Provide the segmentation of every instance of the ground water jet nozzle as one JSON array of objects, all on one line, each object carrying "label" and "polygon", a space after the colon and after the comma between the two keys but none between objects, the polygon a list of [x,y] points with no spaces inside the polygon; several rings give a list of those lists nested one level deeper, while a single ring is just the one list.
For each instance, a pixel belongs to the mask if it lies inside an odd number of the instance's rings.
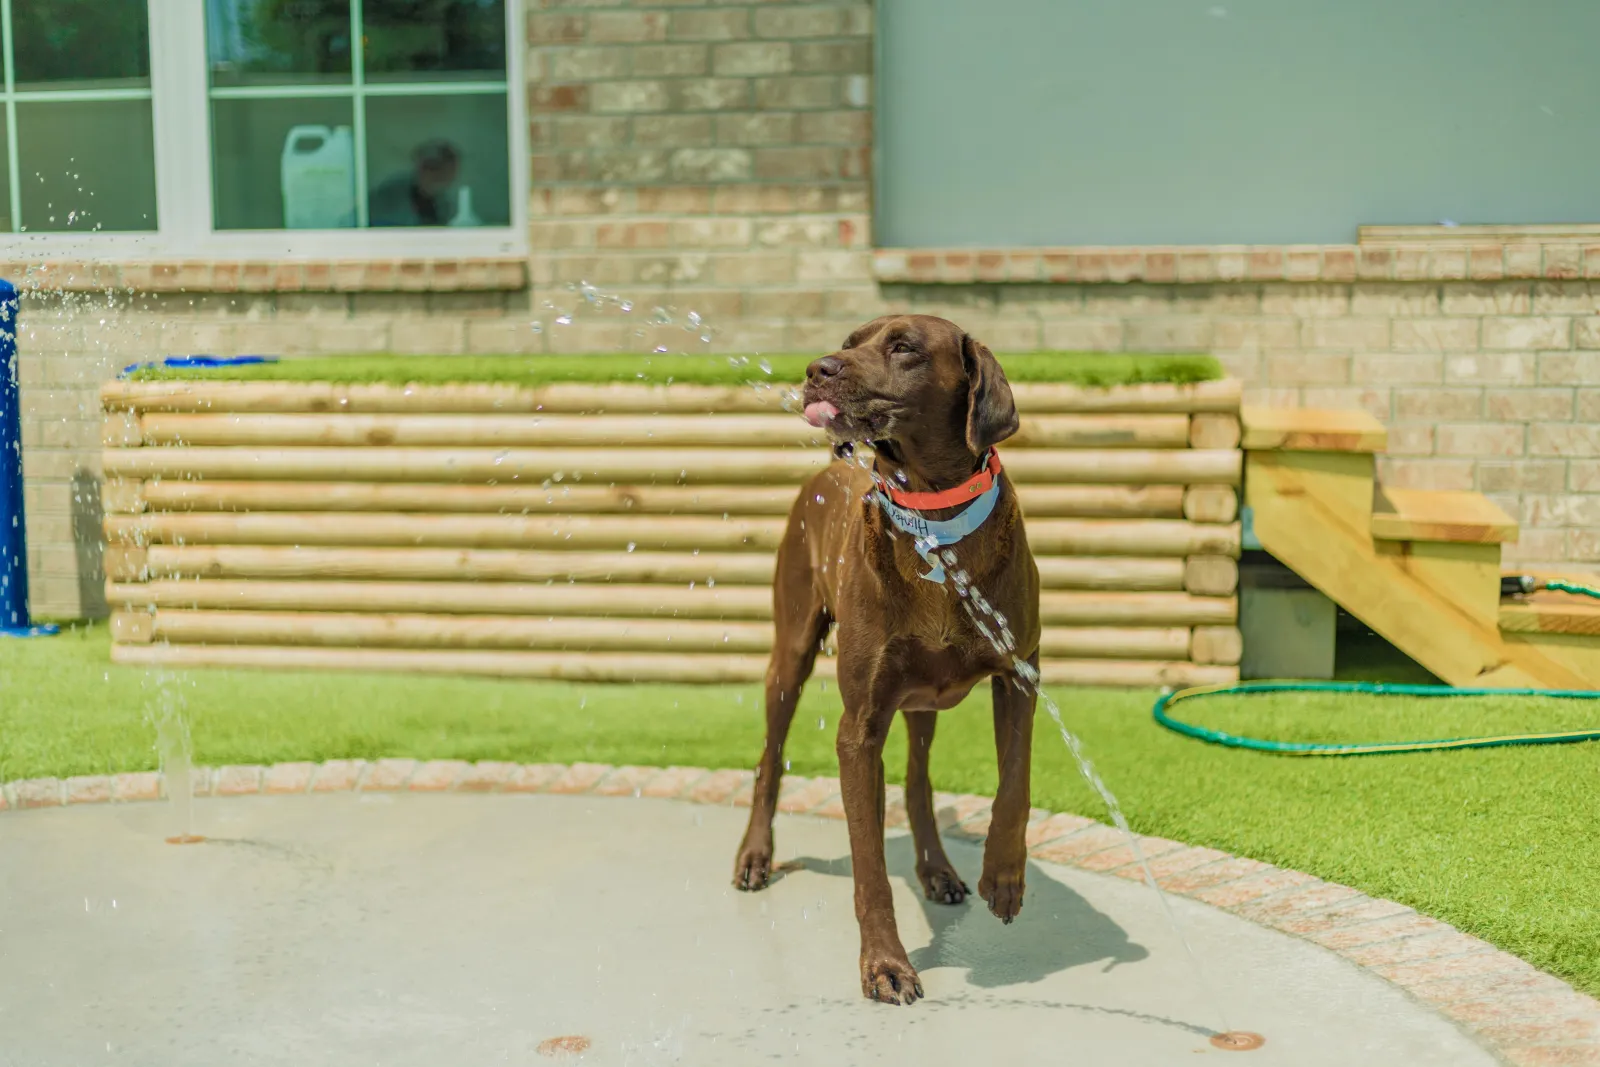
[{"label": "ground water jet nozzle", "polygon": [[1265,1043],[1265,1038],[1261,1035],[1244,1031],[1228,1031],[1210,1036],[1210,1044],[1219,1049],[1231,1051],[1249,1051],[1261,1048]]}]

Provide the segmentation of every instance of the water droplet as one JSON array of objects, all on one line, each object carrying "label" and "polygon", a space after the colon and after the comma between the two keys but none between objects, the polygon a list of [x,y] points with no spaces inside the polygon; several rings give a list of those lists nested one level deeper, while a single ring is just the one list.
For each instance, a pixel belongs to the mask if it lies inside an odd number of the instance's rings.
[{"label": "water droplet", "polygon": [[570,325],[573,320],[572,316],[568,314],[563,314],[555,319],[556,324],[563,326]]},{"label": "water droplet", "polygon": [[774,372],[769,361],[765,358],[761,358],[758,363],[759,369],[764,373],[770,375]]},{"label": "water droplet", "polygon": [[626,544],[626,551],[630,553],[634,552],[636,548],[636,543],[631,541]]}]

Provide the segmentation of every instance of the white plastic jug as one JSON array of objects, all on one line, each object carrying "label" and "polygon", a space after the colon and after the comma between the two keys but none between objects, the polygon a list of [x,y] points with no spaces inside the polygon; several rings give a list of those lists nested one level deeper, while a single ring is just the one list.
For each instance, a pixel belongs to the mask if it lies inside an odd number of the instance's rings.
[{"label": "white plastic jug", "polygon": [[354,227],[356,222],[354,146],[351,128],[303,125],[291,128],[285,139],[281,161],[284,226],[289,229],[325,229]]}]

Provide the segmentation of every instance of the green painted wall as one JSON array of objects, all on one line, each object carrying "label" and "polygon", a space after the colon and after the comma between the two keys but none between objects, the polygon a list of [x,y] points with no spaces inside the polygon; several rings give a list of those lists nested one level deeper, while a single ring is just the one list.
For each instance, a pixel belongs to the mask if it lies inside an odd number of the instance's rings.
[{"label": "green painted wall", "polygon": [[885,246],[1351,242],[1360,223],[1551,223],[1600,221],[1600,0],[984,0],[879,0],[876,240]]}]

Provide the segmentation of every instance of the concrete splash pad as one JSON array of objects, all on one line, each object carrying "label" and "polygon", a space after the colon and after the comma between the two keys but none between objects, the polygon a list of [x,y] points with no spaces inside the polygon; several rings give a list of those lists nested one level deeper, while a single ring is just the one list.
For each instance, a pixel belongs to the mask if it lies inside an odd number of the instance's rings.
[{"label": "concrete splash pad", "polygon": [[[1217,1020],[1148,888],[1120,879],[1034,862],[1022,918],[1005,928],[977,900],[954,908],[925,902],[913,887],[910,839],[896,833],[888,847],[902,934],[930,999],[908,1008],[888,1007],[860,999],[846,832],[839,822],[780,815],[777,850],[791,868],[764,894],[737,894],[727,882],[746,811],[661,801],[588,797],[348,794],[197,801],[199,846],[168,846],[172,815],[165,804],[81,807],[8,814],[0,825],[0,1065],[163,1064],[433,1065],[576,1063],[599,1065],[902,1064],[1194,1063],[1488,1065],[1497,1061],[1441,1016],[1323,949],[1186,900],[1173,901],[1232,1026],[1266,1034],[1265,1049],[1233,1054],[1208,1045]],[[950,840],[950,854],[971,885],[978,881],[979,847]],[[588,1038],[588,1052],[547,1060],[540,1043],[567,1035]]]}]

